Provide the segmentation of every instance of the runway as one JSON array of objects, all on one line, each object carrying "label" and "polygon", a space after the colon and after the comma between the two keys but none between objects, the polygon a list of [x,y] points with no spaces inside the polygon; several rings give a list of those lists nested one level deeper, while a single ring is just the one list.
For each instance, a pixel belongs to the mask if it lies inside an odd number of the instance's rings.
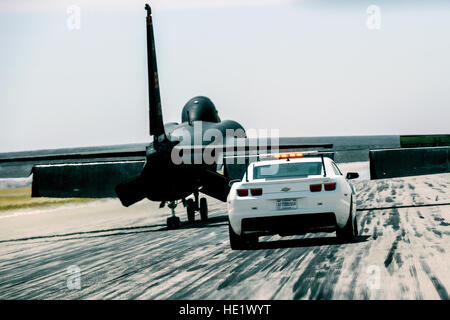
[{"label": "runway", "polygon": [[[179,230],[167,230],[165,223],[169,208],[159,209],[157,203],[143,201],[129,208],[122,207],[118,200],[110,199],[80,204],[71,204],[39,209],[6,210],[0,213],[0,299],[449,299],[450,285],[450,174],[433,175],[371,181],[361,180],[356,182],[358,211],[357,217],[360,235],[355,243],[337,243],[334,233],[281,238],[277,236],[260,238],[261,244],[255,250],[233,251],[229,248],[226,204],[209,198],[210,222],[187,224],[184,208],[178,207],[178,213],[183,222]],[[73,270],[80,270],[80,289],[71,287]]]}]

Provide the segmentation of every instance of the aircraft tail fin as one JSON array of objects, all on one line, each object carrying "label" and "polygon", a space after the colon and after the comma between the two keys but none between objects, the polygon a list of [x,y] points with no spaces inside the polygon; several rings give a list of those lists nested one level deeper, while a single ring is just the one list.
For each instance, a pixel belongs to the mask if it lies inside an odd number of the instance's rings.
[{"label": "aircraft tail fin", "polygon": [[165,134],[162,113],[160,93],[158,76],[155,45],[153,27],[152,14],[150,6],[146,3],[145,8],[147,11],[146,21],[147,37],[147,48],[148,70],[149,99],[149,115],[150,135],[154,136],[155,141],[159,141],[165,139]]}]

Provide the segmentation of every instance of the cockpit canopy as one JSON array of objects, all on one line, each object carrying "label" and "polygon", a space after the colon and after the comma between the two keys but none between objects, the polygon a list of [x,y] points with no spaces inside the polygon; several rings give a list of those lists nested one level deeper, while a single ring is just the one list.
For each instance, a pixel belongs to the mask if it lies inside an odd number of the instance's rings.
[{"label": "cockpit canopy", "polygon": [[218,115],[218,113],[213,102],[209,98],[202,96],[198,96],[189,100],[185,105],[182,111],[182,122],[203,121],[212,122],[217,123],[221,121]]}]

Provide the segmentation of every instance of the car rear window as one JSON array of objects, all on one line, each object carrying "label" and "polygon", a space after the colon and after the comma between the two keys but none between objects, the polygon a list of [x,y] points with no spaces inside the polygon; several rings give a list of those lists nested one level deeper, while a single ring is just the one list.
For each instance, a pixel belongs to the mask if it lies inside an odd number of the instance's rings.
[{"label": "car rear window", "polygon": [[286,163],[255,166],[253,174],[253,179],[266,179],[289,178],[293,178],[306,177],[312,175],[321,175],[322,169],[322,162],[287,162]]}]

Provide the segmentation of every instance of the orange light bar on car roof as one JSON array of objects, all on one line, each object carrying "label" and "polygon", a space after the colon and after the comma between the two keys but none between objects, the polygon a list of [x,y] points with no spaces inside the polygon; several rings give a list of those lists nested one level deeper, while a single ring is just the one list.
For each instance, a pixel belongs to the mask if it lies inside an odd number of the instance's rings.
[{"label": "orange light bar on car roof", "polygon": [[301,152],[292,152],[290,153],[282,153],[276,154],[273,156],[277,159],[281,159],[296,158],[300,158],[304,156],[305,155]]}]

